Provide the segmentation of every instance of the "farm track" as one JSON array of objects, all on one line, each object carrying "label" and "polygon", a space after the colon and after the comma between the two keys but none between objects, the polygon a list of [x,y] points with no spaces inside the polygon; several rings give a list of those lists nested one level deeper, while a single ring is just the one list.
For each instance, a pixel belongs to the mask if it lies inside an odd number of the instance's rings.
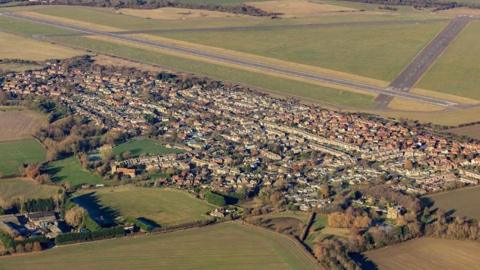
[{"label": "farm track", "polygon": [[164,50],[189,56],[199,57],[204,59],[227,64],[231,64],[247,68],[252,68],[294,78],[304,79],[321,83],[337,85],[377,95],[382,95],[407,99],[445,107],[456,108],[463,108],[464,106],[455,102],[439,98],[418,95],[416,94],[375,86],[365,83],[317,73],[303,71],[295,69],[271,64],[258,61],[249,60],[229,55],[224,55],[204,50],[195,49],[157,41],[146,40],[134,37],[103,31],[90,29],[45,19],[36,18],[24,15],[8,12],[0,13],[4,16],[63,29],[91,35],[102,36],[153,47]]},{"label": "farm track", "polygon": [[[388,88],[397,91],[409,92],[413,86],[414,86],[436,61],[448,47],[457,37],[473,18],[466,16],[458,16],[451,21],[412,61],[391,83]],[[382,95],[377,96],[376,100],[379,104],[379,106],[387,106],[393,98],[393,96]]]}]

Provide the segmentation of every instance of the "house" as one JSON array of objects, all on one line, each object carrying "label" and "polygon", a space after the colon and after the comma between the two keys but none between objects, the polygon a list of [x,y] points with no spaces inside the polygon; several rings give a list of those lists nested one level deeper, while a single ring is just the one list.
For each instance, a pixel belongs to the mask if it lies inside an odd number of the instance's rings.
[{"label": "house", "polygon": [[399,206],[395,206],[391,207],[388,207],[387,210],[387,219],[391,219],[395,220],[401,216],[402,214],[403,216],[404,211],[403,207]]},{"label": "house", "polygon": [[112,166],[112,174],[117,173],[121,174],[126,175],[132,178],[136,177],[136,169],[124,168],[119,167],[115,166]]},{"label": "house", "polygon": [[57,222],[57,218],[55,212],[53,211],[46,211],[44,212],[39,212],[31,213],[27,214],[27,219],[28,217],[29,222],[33,223],[35,226],[43,228],[47,228],[49,224],[52,224]]}]

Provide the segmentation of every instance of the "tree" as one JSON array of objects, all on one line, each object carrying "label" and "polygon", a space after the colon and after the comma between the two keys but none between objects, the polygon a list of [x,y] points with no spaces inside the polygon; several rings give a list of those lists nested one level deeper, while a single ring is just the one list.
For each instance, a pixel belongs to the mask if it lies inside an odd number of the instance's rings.
[{"label": "tree", "polygon": [[85,209],[79,206],[75,206],[67,211],[65,214],[65,221],[70,225],[73,227],[77,228],[78,227],[84,222],[86,216],[86,212]]},{"label": "tree", "polygon": [[108,162],[113,158],[113,150],[111,145],[104,145],[104,146],[100,148],[100,152],[103,161]]},{"label": "tree", "polygon": [[32,250],[35,252],[41,251],[42,249],[41,243],[39,241],[35,241],[33,244]]}]

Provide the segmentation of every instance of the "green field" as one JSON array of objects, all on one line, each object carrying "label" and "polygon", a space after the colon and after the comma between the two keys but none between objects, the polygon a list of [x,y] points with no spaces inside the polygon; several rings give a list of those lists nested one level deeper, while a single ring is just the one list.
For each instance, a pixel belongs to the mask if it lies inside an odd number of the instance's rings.
[{"label": "green field", "polygon": [[42,198],[49,198],[57,194],[58,194],[59,186],[43,185],[38,184],[31,180],[23,179],[0,179],[0,207],[7,207],[13,202],[18,199],[23,200]]},{"label": "green field", "polygon": [[33,139],[25,139],[21,140],[0,142],[0,176],[5,176],[18,175],[23,164],[32,163],[36,163],[44,161],[46,157],[46,152],[40,143]]},{"label": "green field", "polygon": [[22,256],[15,256],[0,258],[0,269],[5,270],[81,270],[104,269],[128,270],[133,269],[240,269],[259,269],[266,270],[301,269],[305,270],[319,268],[311,257],[292,240],[276,233],[256,228],[246,227],[236,223],[223,223],[202,228],[163,234],[152,235],[134,238],[126,238],[59,247],[44,252]]},{"label": "green field", "polygon": [[170,38],[259,55],[307,65],[322,67],[388,81],[392,80],[437,33],[447,25],[443,22],[437,23],[397,25],[352,25],[335,27],[263,30],[253,31],[225,31],[162,33],[161,35]]},{"label": "green field", "polygon": [[178,149],[165,147],[164,145],[157,141],[148,139],[135,139],[125,143],[124,143],[113,148],[113,154],[118,155],[116,154],[121,154],[128,151],[133,156],[137,157],[141,155],[158,155],[176,153],[180,153],[185,152]]},{"label": "green field", "polygon": [[327,225],[328,220],[328,216],[323,214],[317,214],[313,223],[307,236],[307,239],[305,240],[306,244],[312,247],[316,240],[320,240],[322,233],[322,229],[324,229]]},{"label": "green field", "polygon": [[57,183],[68,182],[74,187],[79,186],[83,184],[95,184],[102,183],[102,178],[81,167],[79,160],[75,157],[70,157],[68,158],[52,162],[49,165],[49,171],[52,176],[52,180]]},{"label": "green field", "polygon": [[480,81],[480,66],[476,60],[480,54],[480,22],[475,21],[470,23],[467,27],[439,59],[438,61],[419,83],[418,87],[456,95],[480,100],[480,93],[479,89]]},{"label": "green field", "polygon": [[[74,201],[81,205],[83,204],[92,205],[88,203],[93,198],[96,202],[96,204],[111,210],[120,216],[137,218],[142,217],[151,220],[160,225],[176,225],[200,220],[204,220],[208,218],[207,212],[215,208],[211,205],[194,197],[194,196],[182,191],[171,189],[145,188],[130,186],[113,188],[106,188],[98,190],[93,194],[86,196],[85,199],[89,200],[82,203],[81,198]],[[89,209],[97,213],[97,209]]]},{"label": "green field", "polygon": [[455,210],[454,215],[466,216],[471,218],[475,218],[480,220],[480,207],[478,207],[480,200],[480,187],[475,187],[459,189],[451,191],[443,192],[429,196],[434,202],[434,206],[443,209],[447,211],[451,210]]},{"label": "green field", "polygon": [[431,269],[440,270],[480,269],[480,259],[478,255],[480,252],[480,243],[473,241],[465,241],[438,239],[421,238],[403,243],[371,251],[365,253],[365,256],[376,264],[377,268],[370,266],[362,267],[366,270],[374,269],[383,270],[401,270],[422,269],[427,270]]},{"label": "green field", "polygon": [[[169,55],[158,53],[158,52],[115,43],[91,39],[85,37],[73,36],[57,36],[49,38],[58,43],[73,47],[87,49],[99,53],[118,56],[143,63],[157,65],[172,68],[176,70],[194,73],[200,75],[209,76],[221,80],[237,82],[276,94],[297,97],[308,101],[330,105],[354,108],[371,108],[374,104],[373,97],[351,92],[338,90],[293,80],[280,78],[237,69]],[[0,17],[0,24],[9,30],[26,35],[41,34],[50,34],[56,31],[54,27],[42,26],[40,27],[34,24],[17,20]],[[60,33],[69,33],[67,30]]]}]

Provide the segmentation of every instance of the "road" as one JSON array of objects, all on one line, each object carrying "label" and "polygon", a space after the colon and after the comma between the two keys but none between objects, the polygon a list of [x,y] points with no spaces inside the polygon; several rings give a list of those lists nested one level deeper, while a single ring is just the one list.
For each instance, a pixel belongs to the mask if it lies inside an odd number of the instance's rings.
[{"label": "road", "polygon": [[[466,26],[472,18],[465,16],[458,16],[451,21],[416,57],[413,60],[391,83],[388,88],[390,89],[398,91],[408,92],[420,79],[429,69]],[[375,99],[383,106],[388,105],[392,98],[391,96],[381,95]]]},{"label": "road", "polygon": [[370,93],[394,97],[399,97],[411,100],[447,107],[462,107],[458,103],[438,98],[417,95],[415,94],[376,86],[364,83],[317,73],[307,72],[262,62],[241,58],[229,55],[224,55],[202,50],[174,45],[157,41],[146,40],[134,37],[103,31],[89,29],[45,19],[31,17],[17,13],[3,12],[3,16],[19,19],[63,29],[91,35],[104,36],[120,40],[146,45],[157,48],[176,53],[203,58],[217,62],[231,64],[242,67],[287,76],[293,78],[299,78],[322,83],[334,84]]}]

